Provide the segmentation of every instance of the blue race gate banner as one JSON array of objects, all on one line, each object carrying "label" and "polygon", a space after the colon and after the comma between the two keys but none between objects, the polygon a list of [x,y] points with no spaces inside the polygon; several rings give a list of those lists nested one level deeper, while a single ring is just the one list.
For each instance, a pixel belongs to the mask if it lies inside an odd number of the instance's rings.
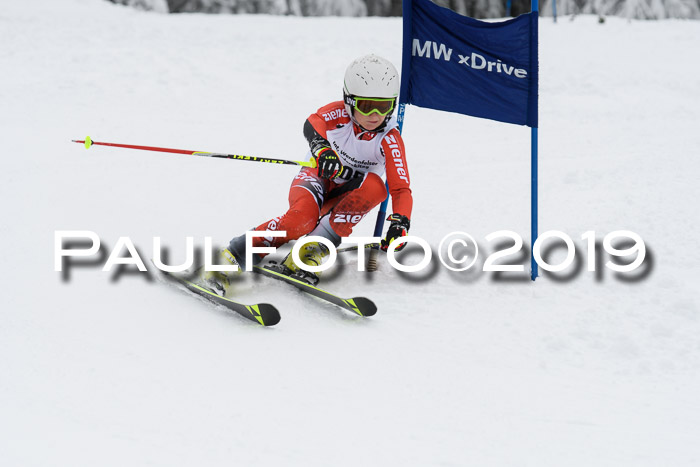
[{"label": "blue race gate banner", "polygon": [[504,22],[486,22],[473,19],[436,5],[429,0],[412,0],[404,11],[404,29],[403,66],[400,102],[434,109],[453,112],[536,128],[538,124],[538,12],[534,11]]}]

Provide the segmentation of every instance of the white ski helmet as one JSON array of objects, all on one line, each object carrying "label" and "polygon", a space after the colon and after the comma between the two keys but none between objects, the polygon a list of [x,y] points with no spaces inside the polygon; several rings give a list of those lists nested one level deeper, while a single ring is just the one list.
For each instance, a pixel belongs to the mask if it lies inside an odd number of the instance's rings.
[{"label": "white ski helmet", "polygon": [[354,60],[347,68],[344,79],[344,97],[345,109],[354,121],[353,108],[355,102],[354,97],[376,98],[393,99],[393,109],[385,118],[388,119],[396,106],[396,102],[400,87],[400,80],[398,72],[391,62],[374,54],[370,54]]}]

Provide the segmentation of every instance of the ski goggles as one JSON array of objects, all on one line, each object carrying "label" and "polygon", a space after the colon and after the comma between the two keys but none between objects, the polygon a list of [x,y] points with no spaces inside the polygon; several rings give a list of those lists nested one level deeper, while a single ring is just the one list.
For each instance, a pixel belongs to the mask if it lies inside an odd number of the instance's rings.
[{"label": "ski goggles", "polygon": [[369,116],[373,113],[377,113],[381,116],[386,116],[393,111],[396,98],[371,98],[348,96],[347,102],[353,108],[361,114],[365,116]]}]

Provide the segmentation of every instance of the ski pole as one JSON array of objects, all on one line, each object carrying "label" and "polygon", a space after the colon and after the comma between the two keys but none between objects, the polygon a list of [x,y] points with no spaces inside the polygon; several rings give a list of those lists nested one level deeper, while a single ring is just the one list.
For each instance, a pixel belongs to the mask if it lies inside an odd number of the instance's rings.
[{"label": "ski pole", "polygon": [[[352,246],[340,248],[339,248],[335,251],[338,253],[342,253],[359,250],[359,247],[356,245]],[[380,247],[380,243],[369,243],[364,245],[364,249],[369,249],[373,248],[375,249]]]},{"label": "ski pole", "polygon": [[272,158],[229,154],[208,152],[147,146],[102,142],[93,141],[88,135],[84,140],[72,140],[72,142],[83,144],[87,150],[94,145],[98,145],[149,151],[172,153],[196,156],[219,158],[237,160],[242,160],[267,163],[291,165],[301,166],[315,168],[316,166],[315,160],[307,161],[297,161]]}]

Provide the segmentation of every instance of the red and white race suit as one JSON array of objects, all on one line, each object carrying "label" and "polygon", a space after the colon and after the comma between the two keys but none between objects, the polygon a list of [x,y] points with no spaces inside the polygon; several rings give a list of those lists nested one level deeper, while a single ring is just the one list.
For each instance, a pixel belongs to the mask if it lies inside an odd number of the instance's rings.
[{"label": "red and white race suit", "polygon": [[[328,214],[330,227],[340,237],[347,237],[367,213],[386,198],[386,187],[381,177],[386,173],[389,190],[392,200],[392,211],[410,218],[413,203],[404,145],[393,116],[380,131],[364,131],[351,120],[341,100],[322,107],[308,118],[307,123],[311,124],[316,133],[326,139],[344,166],[352,169],[352,177],[343,180],[337,179],[332,181],[320,178],[316,169],[303,168],[292,182],[289,193],[289,208],[287,212],[258,226],[255,230],[287,231],[285,237],[254,238],[254,246],[279,246],[309,233],[315,228],[321,217]],[[313,157],[309,150],[308,156],[309,160]]]}]

